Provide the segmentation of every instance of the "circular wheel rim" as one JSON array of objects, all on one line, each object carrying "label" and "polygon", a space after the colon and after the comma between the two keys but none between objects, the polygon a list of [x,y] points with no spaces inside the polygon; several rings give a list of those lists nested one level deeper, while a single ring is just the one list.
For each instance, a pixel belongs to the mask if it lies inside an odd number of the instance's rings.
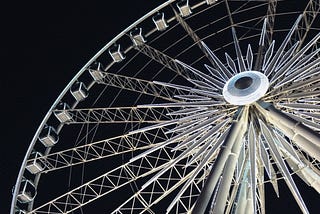
[{"label": "circular wheel rim", "polygon": [[[262,99],[263,102],[255,102],[253,105],[237,107],[224,102],[221,98],[218,93],[206,91],[207,95],[202,91],[193,91],[193,94],[181,94],[179,90],[183,90],[186,91],[190,89],[182,88],[183,84],[179,87],[178,85],[173,83],[153,82],[155,85],[167,88],[172,88],[176,90],[180,93],[176,96],[167,97],[167,102],[163,102],[158,105],[156,99],[151,101],[150,104],[141,104],[136,106],[133,112],[131,108],[128,115],[131,115],[138,110],[143,109],[154,109],[161,108],[161,112],[149,121],[157,124],[161,124],[161,127],[167,127],[161,131],[168,133],[163,133],[163,139],[167,138],[165,146],[169,145],[168,140],[170,139],[185,143],[174,147],[169,147],[166,149],[172,149],[177,152],[173,152],[171,158],[178,161],[174,164],[178,164],[179,155],[184,154],[184,152],[188,151],[185,147],[186,142],[182,141],[179,137],[178,131],[169,131],[173,124],[179,124],[177,123],[168,122],[168,120],[173,121],[182,120],[190,116],[191,112],[198,116],[197,120],[193,118],[194,124],[193,126],[197,126],[200,137],[196,138],[195,133],[190,131],[188,136],[199,140],[207,133],[215,133],[212,128],[208,126],[214,124],[217,129],[222,133],[233,133],[230,130],[238,128],[240,135],[245,136],[246,142],[244,145],[243,150],[248,151],[247,160],[256,160],[258,165],[259,164],[267,169],[268,160],[264,160],[261,156],[258,162],[257,154],[250,153],[251,150],[256,150],[256,144],[252,143],[253,139],[259,139],[262,145],[266,144],[269,147],[264,149],[272,151],[268,153],[273,159],[279,168],[279,172],[283,173],[282,177],[278,175],[278,179],[284,178],[289,181],[289,188],[296,199],[302,211],[306,213],[308,212],[306,207],[298,192],[292,179],[290,173],[297,174],[309,173],[302,170],[304,169],[310,170],[317,174],[307,175],[313,178],[317,178],[319,168],[319,164],[317,158],[320,155],[309,148],[305,148],[300,145],[287,140],[287,137],[297,139],[295,135],[290,136],[290,131],[294,130],[298,132],[298,137],[307,138],[311,148],[318,148],[311,146],[317,145],[317,140],[319,140],[317,129],[318,130],[319,123],[316,117],[317,107],[311,107],[318,103],[318,98],[316,88],[317,81],[315,79],[318,75],[317,69],[312,69],[319,64],[316,59],[316,51],[311,51],[311,45],[317,41],[317,37],[309,40],[310,42],[300,46],[300,44],[296,43],[289,45],[285,45],[285,53],[277,55],[277,51],[281,49],[281,46],[276,49],[271,41],[265,41],[268,34],[263,32],[268,26],[268,19],[264,24],[260,24],[260,33],[255,35],[242,38],[237,36],[236,27],[232,29],[233,35],[233,41],[230,43],[235,46],[234,48],[236,53],[235,56],[237,60],[232,59],[230,56],[231,54],[227,56],[226,62],[222,62],[222,60],[215,56],[216,52],[212,51],[205,43],[211,37],[203,38],[204,42],[197,42],[204,53],[215,66],[215,70],[220,70],[226,76],[218,76],[216,80],[225,80],[231,77],[236,73],[241,71],[252,70],[254,54],[258,62],[259,52],[252,53],[251,43],[247,48],[247,54],[243,54],[244,48],[240,48],[240,44],[248,39],[255,38],[259,35],[259,45],[263,47],[262,43],[265,42],[268,44],[264,54],[264,62],[260,58],[261,63],[259,68],[270,80],[270,86],[268,91]],[[21,185],[25,179],[26,169],[27,165],[30,160],[43,160],[43,157],[39,157],[34,159],[30,158],[33,151],[37,148],[36,146],[39,142],[39,137],[55,113],[59,112],[57,106],[66,96],[72,86],[81,79],[85,72],[90,71],[95,61],[99,60],[102,55],[106,53],[111,46],[119,42],[125,36],[130,36],[134,44],[125,49],[124,53],[129,54],[133,48],[138,50],[152,59],[163,64],[160,58],[152,58],[149,54],[156,53],[157,49],[153,49],[152,45],[152,41],[156,41],[157,37],[149,43],[149,41],[144,41],[139,37],[134,37],[133,32],[140,32],[133,29],[144,23],[147,19],[156,14],[156,12],[163,10],[170,7],[169,5],[177,6],[175,9],[178,14],[167,20],[169,25],[175,21],[181,25],[189,33],[186,34],[195,40],[196,39],[196,32],[201,32],[200,28],[195,31],[189,26],[187,22],[193,23],[190,17],[196,17],[197,13],[193,14],[189,14],[188,9],[196,11],[198,9],[201,11],[205,11],[204,6],[209,2],[203,1],[189,7],[183,7],[189,2],[185,1],[176,5],[174,5],[175,1],[168,1],[157,8],[151,11],[126,29],[111,41],[96,54],[79,72],[71,81],[55,102],[45,117],[30,145],[29,149],[26,155],[18,177],[17,183],[13,199],[11,213],[15,212],[17,202],[17,198],[21,189]],[[173,60],[175,66],[178,74],[192,79],[191,83],[198,87],[197,89],[206,87],[203,85],[199,85],[199,80],[206,80],[207,85],[211,83],[215,90],[219,86],[219,82],[215,82],[209,81],[207,76],[203,76],[203,71],[211,74],[215,72],[209,67],[206,68],[208,69],[196,67],[197,66],[196,62],[186,64],[183,62]],[[231,178],[234,172],[223,171],[223,169],[219,168],[219,161],[224,164],[234,164],[233,162],[226,159],[224,159],[230,155],[216,155],[219,158],[205,162],[212,167],[207,166],[206,172],[227,173],[231,173]],[[226,179],[220,180],[217,178],[208,179],[213,177],[209,175],[207,181],[203,180],[199,181],[204,190],[209,191],[211,195],[215,195],[213,188],[210,192],[207,184],[210,180],[214,183],[214,187],[217,185],[223,185],[235,187],[234,183]],[[212,201],[212,197],[204,196],[206,191],[201,191],[200,196],[202,199],[206,199],[207,203],[198,203],[196,199],[189,200],[192,205],[186,209],[187,211],[192,209],[199,210],[207,209]],[[212,209],[217,210],[221,209],[225,210],[238,209],[231,206],[226,206],[226,197],[231,198],[232,194],[224,196],[222,191],[216,191],[218,204]],[[286,65],[286,58],[283,56],[289,56],[292,58],[297,57],[301,64],[295,63],[295,70],[289,68],[281,70],[282,66]],[[140,125],[136,126],[133,125],[127,129],[129,134],[134,134],[139,132],[139,130],[151,130],[158,125],[153,125],[146,127]],[[145,147],[145,151],[139,154],[132,154],[136,155],[129,160],[129,162],[134,162],[140,158],[144,158],[148,155],[155,151],[155,149]],[[283,158],[290,167],[295,166],[292,162],[292,158],[299,158],[300,160],[299,164],[305,164],[302,168],[296,169],[290,172],[285,167],[283,160]],[[257,191],[252,191],[247,197],[252,197],[254,202],[251,208],[254,212],[262,212],[260,204],[256,201]],[[256,186],[260,181],[253,179],[252,176],[242,176],[241,179],[246,179],[250,181],[242,181],[240,186],[246,186],[247,189],[249,184]],[[241,124],[242,124],[244,120],[252,121],[246,125],[245,131],[244,131],[225,117],[231,118]],[[294,29],[292,31],[288,30],[287,35],[290,35],[297,28],[299,29],[299,23],[303,17],[299,17],[295,23],[289,23],[292,25],[287,29]],[[162,173],[155,174],[157,175],[151,176],[145,183],[142,188],[152,184]],[[225,140],[231,138],[229,134],[227,134],[222,138],[223,134],[220,135],[216,135],[212,138],[219,142],[219,139],[224,142],[230,142]],[[71,104],[72,114],[75,114],[74,109],[82,103],[77,101]],[[213,5],[205,6],[211,8],[218,7],[224,3],[213,1]],[[147,39],[153,35],[156,31],[155,27],[145,35]],[[88,85],[89,92],[94,85],[100,81],[99,79],[96,79]],[[256,167],[249,164],[247,165],[251,167],[248,174],[253,173],[257,173]],[[222,112],[225,110],[225,114],[219,117],[213,113],[216,109]],[[56,132],[59,133],[67,122],[65,122],[56,127]],[[301,100],[295,98],[295,96],[306,96],[311,99],[303,100],[304,104]],[[308,66],[311,68],[306,72],[301,72],[300,66]],[[40,176],[35,175],[33,182],[37,187],[40,177]],[[115,62],[111,62],[103,72],[109,71]],[[211,112],[207,110],[205,114],[203,109],[208,107],[209,105],[214,107]],[[51,153],[51,148],[45,148],[45,157]],[[285,94],[278,91],[284,87],[289,86]],[[185,163],[192,168],[192,164],[195,159],[189,158],[192,160]],[[293,37],[289,36],[289,39],[285,38],[279,42],[283,44]],[[280,148],[278,144],[272,140],[275,136],[282,146]],[[261,139],[256,136],[257,131],[262,133],[263,137]],[[304,55],[310,57],[310,61],[301,59]],[[27,203],[30,209],[33,209],[33,201]],[[296,90],[291,95],[289,92],[291,86],[291,90],[299,88],[300,90]],[[227,14],[231,17],[239,12],[235,9],[236,12]],[[174,208],[174,204],[171,203],[168,209],[170,211]],[[275,4],[277,1],[269,1],[269,6]],[[241,155],[241,145],[238,141],[239,147],[238,153]],[[121,109],[121,114],[125,113],[129,109]],[[162,146],[161,142],[157,142],[157,149]],[[202,147],[191,144],[200,151]],[[298,57],[299,53],[303,52],[304,48],[307,50],[302,55]],[[281,72],[277,73],[272,69],[280,69]],[[241,187],[234,192],[240,194]],[[224,67],[228,67],[229,73],[226,73]],[[311,1],[307,4],[306,8],[311,5],[313,1]],[[279,109],[286,112],[289,116],[283,114]],[[194,169],[198,166],[199,162],[195,162]],[[172,70],[172,65],[168,64],[164,66],[171,68]],[[119,111],[118,108],[111,109],[116,112]],[[208,153],[202,153],[202,155],[208,154],[209,150],[204,150]],[[180,112],[181,108],[188,112]],[[36,212],[41,209],[36,208],[33,212]],[[290,100],[285,102],[285,97],[287,100],[289,95]],[[307,89],[305,94],[301,89]],[[255,116],[257,120],[249,119]],[[284,159],[284,154],[290,155]],[[165,60],[174,59],[171,57],[169,58],[165,58]],[[279,117],[286,122],[279,121]],[[204,145],[211,149],[211,146],[204,144]],[[285,132],[286,137],[280,133]],[[167,171],[163,169],[161,172],[165,173]],[[305,85],[300,81],[306,81]],[[244,167],[241,173],[245,173]],[[278,62],[276,56],[280,57]],[[307,165],[313,166],[309,169]],[[178,101],[178,104],[171,104]],[[237,164],[232,167],[239,167]],[[292,84],[291,82],[297,82],[296,84]],[[182,125],[187,125],[185,121]],[[302,37],[300,40],[306,39]],[[269,53],[269,57],[265,56]],[[281,81],[277,81],[279,77]],[[273,102],[273,106],[269,104]],[[181,129],[185,131],[189,129]],[[211,98],[208,102],[208,97]],[[275,100],[279,101],[276,104]],[[208,112],[212,113],[209,116]],[[268,173],[272,174],[270,170]],[[303,86],[299,85],[300,82]],[[196,104],[190,102],[196,102]],[[205,120],[204,118],[210,118]],[[263,163],[260,161],[266,161]],[[115,212],[121,212],[119,210]],[[164,51],[159,52],[164,53]],[[281,151],[279,152],[279,147]],[[293,151],[297,153],[292,153]]]}]

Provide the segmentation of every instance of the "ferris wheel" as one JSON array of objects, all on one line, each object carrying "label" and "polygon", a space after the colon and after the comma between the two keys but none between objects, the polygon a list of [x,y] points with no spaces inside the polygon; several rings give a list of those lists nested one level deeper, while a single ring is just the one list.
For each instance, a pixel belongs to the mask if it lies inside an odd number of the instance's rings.
[{"label": "ferris wheel", "polygon": [[21,166],[13,194],[11,213],[112,213],[116,214],[133,213],[266,213],[267,199],[275,196],[282,197],[279,185],[284,183],[302,213],[309,213],[307,201],[296,182],[303,182],[312,191],[320,193],[320,35],[320,0],[309,0],[303,1],[277,0],[168,0],[139,19],[106,44],[74,77],[52,105],[35,134]]}]

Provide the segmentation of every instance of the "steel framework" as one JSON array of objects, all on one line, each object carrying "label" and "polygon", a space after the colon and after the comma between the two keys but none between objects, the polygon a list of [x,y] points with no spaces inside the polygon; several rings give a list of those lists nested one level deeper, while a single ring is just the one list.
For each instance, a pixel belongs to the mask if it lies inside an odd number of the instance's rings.
[{"label": "steel framework", "polygon": [[[289,0],[258,0],[254,1],[234,0],[179,1],[168,0],[132,24],[101,49],[79,72],[66,87],[49,110],[34,136],[21,167],[13,195],[11,213],[70,213],[78,210],[82,212],[135,213],[265,213],[268,209],[266,189],[269,182],[279,197],[279,185],[286,184],[302,213],[310,212],[295,181],[298,177],[316,193],[320,193],[320,97],[319,18],[320,4],[319,0],[302,1],[291,7],[286,7]],[[44,186],[52,184],[56,179],[64,179],[65,184],[49,193]],[[92,209],[91,204],[99,203],[101,198],[115,202]],[[106,60],[105,53],[112,55]]]}]

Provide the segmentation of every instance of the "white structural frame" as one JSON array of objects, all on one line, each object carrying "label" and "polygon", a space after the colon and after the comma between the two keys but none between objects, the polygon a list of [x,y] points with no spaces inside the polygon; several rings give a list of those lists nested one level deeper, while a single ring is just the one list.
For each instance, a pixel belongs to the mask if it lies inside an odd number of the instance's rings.
[{"label": "white structural frame", "polygon": [[[69,213],[128,184],[134,184],[137,179],[152,176],[134,194],[116,209],[113,213],[122,213],[132,201],[140,201],[142,208],[136,208],[140,212],[152,212],[151,207],[176,190],[177,186],[183,186],[168,206],[166,212],[179,212],[179,207],[189,193],[188,205],[183,208],[185,212],[204,213],[209,209],[216,213],[228,213],[232,210],[237,213],[265,213],[263,176],[258,177],[266,170],[269,180],[277,192],[277,177],[283,178],[303,213],[309,212],[295,183],[292,174],[296,174],[317,191],[320,192],[320,142],[319,133],[320,129],[318,112],[319,98],[318,83],[320,61],[319,56],[319,46],[320,32],[305,44],[306,36],[319,12],[320,2],[309,0],[303,12],[293,23],[286,36],[276,49],[272,39],[277,0],[260,1],[268,6],[266,17],[263,22],[260,32],[255,35],[259,37],[259,50],[254,54],[249,43],[246,54],[242,53],[235,23],[229,7],[230,2],[246,2],[242,0],[201,1],[187,8],[192,12],[181,16],[177,13],[176,0],[169,0],[140,18],[104,46],[74,77],[58,97],[42,121],[31,142],[19,172],[13,195],[10,213],[25,212],[17,207],[17,199],[22,181],[30,163],[41,168],[34,170],[32,183],[37,187],[41,174],[68,167],[116,155],[139,152],[127,162],[38,207],[33,207],[33,200],[28,203],[27,212],[33,213],[54,212]],[[138,127],[123,135],[74,147],[63,151],[51,152],[51,146],[47,147],[42,155],[31,158],[40,134],[47,124],[50,118],[60,112],[56,108],[73,86],[99,57],[125,36],[131,35],[131,31],[158,12],[171,7],[175,15],[165,21],[169,24],[160,32],[170,29],[171,23],[177,22],[212,65],[206,65],[207,72],[202,72],[193,66],[172,57],[164,51],[158,50],[141,37],[133,37],[133,45],[124,50],[124,54],[132,50],[138,51],[188,81],[194,86],[152,80],[150,81],[119,74],[108,73],[108,69],[115,64],[127,60],[125,56],[109,64],[107,68],[96,71],[94,80],[87,87],[88,92],[97,83],[135,92],[161,99],[161,103],[140,104],[136,106],[97,108],[84,109],[76,107],[88,94],[81,93],[71,107],[62,111],[67,116],[57,128],[58,134],[64,125],[87,124],[113,124],[118,123],[139,124]],[[232,42],[236,54],[235,59],[225,52],[226,64],[205,42],[205,38],[200,38],[188,23],[188,19],[197,15],[196,9],[203,7],[214,7],[217,4],[225,4],[228,11],[227,16],[231,22]],[[259,82],[253,92],[258,92],[247,99],[230,94],[230,85],[242,78],[246,73],[248,77],[258,76]],[[165,188],[160,181],[167,173],[184,169],[188,167],[176,179],[180,180],[173,186]],[[149,188],[158,184],[163,196],[148,202],[141,195],[146,194],[153,195]],[[151,164],[148,160],[161,154],[165,156],[158,158],[168,162]],[[143,164],[148,171],[134,172],[134,168]],[[157,26],[143,35],[148,37],[157,31]],[[117,176],[126,179],[116,182],[112,179]],[[189,187],[199,190],[195,197]],[[243,90],[256,85],[253,77],[253,82]],[[276,165],[279,170],[276,173],[272,165]],[[271,103],[275,97],[279,103]],[[114,150],[114,145],[118,145],[118,150]],[[286,163],[290,166],[291,170],[287,168]]]}]

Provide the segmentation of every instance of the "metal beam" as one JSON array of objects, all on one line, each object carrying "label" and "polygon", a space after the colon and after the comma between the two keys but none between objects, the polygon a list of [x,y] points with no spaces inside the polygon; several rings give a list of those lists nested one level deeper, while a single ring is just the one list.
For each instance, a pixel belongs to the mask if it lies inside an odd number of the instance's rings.
[{"label": "metal beam", "polygon": [[[131,123],[129,122],[138,123],[157,123],[167,121],[175,118],[169,115],[168,114],[174,110],[172,108],[162,107],[154,107],[150,108],[146,107],[147,108],[141,107],[112,107],[108,108],[74,109],[64,110],[63,109],[63,113],[70,115],[70,120],[66,121],[66,124],[72,124],[105,123]],[[61,112],[61,110],[54,110],[57,112]]]},{"label": "metal beam", "polygon": [[[237,160],[237,156],[239,155],[242,140],[247,128],[248,112],[247,106],[242,109],[240,109],[236,119],[232,123],[230,130],[222,146],[218,156],[216,160],[201,192],[197,200],[194,208],[192,212],[196,214],[201,213],[205,213],[207,207],[210,203],[212,196],[217,184],[220,177],[225,168],[225,176],[229,171],[229,174],[234,172]],[[226,204],[225,203],[229,190],[231,179],[225,177],[222,184],[220,186],[217,198],[221,204],[216,204],[214,209],[218,211],[218,213],[223,213]],[[226,169],[225,167],[226,163],[230,168]],[[231,174],[231,178],[233,177]]]},{"label": "metal beam", "polygon": [[[320,10],[320,1],[318,0],[309,0],[309,1],[306,7],[303,12],[303,17],[302,21],[301,21],[297,31],[294,33],[296,41],[300,41],[297,51],[301,48],[310,30],[313,23],[318,15],[318,14]],[[317,43],[313,46],[316,47],[313,49],[317,49],[319,47],[319,43]]]},{"label": "metal beam", "polygon": [[[155,156],[148,156],[131,163],[127,162],[122,165],[107,172],[102,175],[95,178],[83,184],[36,208],[27,213],[68,213],[72,212],[89,203],[91,203],[105,195],[106,195],[124,186],[136,181],[138,179],[149,175],[167,166],[167,162],[171,160],[169,156],[163,156],[164,163],[159,161],[154,161],[158,156],[160,154],[155,154]],[[142,166],[140,165],[144,165],[143,170],[139,170],[133,171],[133,169]],[[168,151],[163,151],[161,152],[165,153]]]},{"label": "metal beam", "polygon": [[276,11],[277,1],[275,0],[269,0],[268,3],[267,14],[265,19],[263,25],[259,42],[259,47],[256,61],[255,66],[254,65],[255,70],[260,70],[262,65],[263,59],[268,47],[272,44],[272,39],[274,28],[275,17]]},{"label": "metal beam", "polygon": [[157,142],[166,140],[163,128],[159,128],[156,135],[150,131],[150,133],[146,131],[133,134],[129,134],[115,137],[87,144],[45,155],[32,159],[30,159],[26,162],[31,164],[33,163],[40,164],[43,166],[41,171],[38,173],[45,173],[72,166],[98,160],[100,159],[135,151],[140,150],[145,150],[157,146]]},{"label": "metal beam", "polygon": [[200,79],[196,77],[195,77],[193,73],[187,71],[183,66],[178,63],[171,57],[167,55],[161,51],[154,48],[150,46],[145,43],[144,43],[134,47],[136,48],[136,49],[150,58],[154,60],[173,71],[179,75],[187,79],[191,78],[194,79]]},{"label": "metal beam", "polygon": [[274,134],[271,130],[268,124],[264,123],[261,119],[259,122],[261,130],[262,135],[266,141],[269,147],[272,157],[284,178],[284,180],[286,183],[301,210],[304,214],[308,214],[309,212],[296,185],[281,155],[277,145],[276,138]]},{"label": "metal beam", "polygon": [[300,122],[297,121],[285,114],[278,110],[271,104],[267,103],[259,102],[256,106],[269,122],[281,130],[284,134],[295,142],[299,147],[305,151],[311,156],[315,158],[320,162],[320,135],[311,129]]},{"label": "metal beam", "polygon": [[204,54],[211,63],[213,65],[215,65],[215,63],[205,47],[201,41],[202,41],[198,35],[195,32],[187,23],[174,9],[173,10],[175,14],[176,19],[178,22],[183,28],[195,43]]},{"label": "metal beam", "polygon": [[267,14],[266,31],[266,36],[265,41],[267,42],[267,46],[271,45],[273,33],[274,28],[275,18],[277,4],[277,0],[269,0],[268,3]]},{"label": "metal beam", "polygon": [[123,89],[140,93],[150,95],[152,96],[161,98],[165,100],[176,102],[179,101],[173,96],[178,95],[185,95],[190,93],[187,90],[179,89],[172,88],[161,85],[158,85],[152,82],[145,80],[132,77],[125,76],[117,74],[110,73],[108,72],[104,72],[103,75],[103,79],[99,83]]}]

